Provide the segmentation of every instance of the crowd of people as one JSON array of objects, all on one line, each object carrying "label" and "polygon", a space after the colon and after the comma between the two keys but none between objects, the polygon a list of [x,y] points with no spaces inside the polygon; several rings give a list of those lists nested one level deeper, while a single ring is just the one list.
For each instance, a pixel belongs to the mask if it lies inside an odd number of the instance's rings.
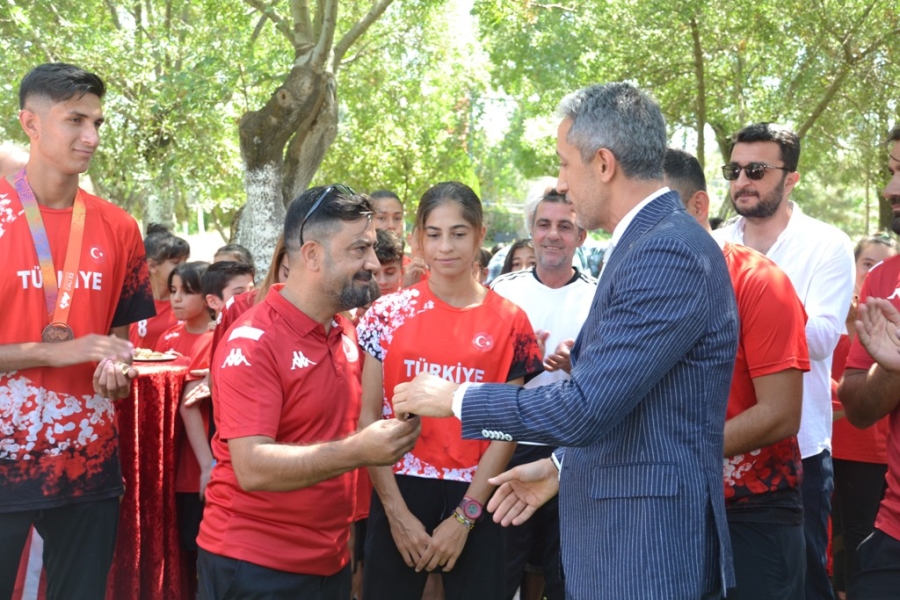
[{"label": "crowd of people", "polygon": [[[0,152],[0,252],[6,257],[0,293],[10,314],[0,331],[0,565],[0,598],[11,598],[22,547],[32,528],[43,537],[48,598],[103,598],[115,543],[122,483],[115,431],[115,401],[130,394],[135,349],[179,354],[191,363],[181,398],[175,489],[181,542],[198,598],[441,599],[876,599],[897,597],[900,584],[900,262],[895,239],[882,233],[853,243],[840,229],[806,215],[790,194],[799,181],[800,138],[787,127],[762,121],[739,130],[723,173],[737,217],[713,230],[704,170],[692,154],[669,147],[663,115],[654,101],[629,83],[600,84],[571,93],[559,103],[558,178],[541,181],[523,211],[529,237],[488,252],[481,200],[459,181],[434,184],[420,198],[408,236],[402,199],[384,189],[367,195],[340,184],[309,188],[291,202],[266,278],[257,284],[253,256],[236,243],[220,248],[212,262],[190,261],[190,246],[163,226],[150,224],[143,236],[131,215],[78,187],[99,143],[105,85],[98,76],[71,65],[53,62],[33,69],[20,83],[20,124],[31,142],[28,151]],[[884,192],[900,234],[900,126],[888,134],[890,181]],[[594,228],[612,235],[599,263],[579,251]]]}]

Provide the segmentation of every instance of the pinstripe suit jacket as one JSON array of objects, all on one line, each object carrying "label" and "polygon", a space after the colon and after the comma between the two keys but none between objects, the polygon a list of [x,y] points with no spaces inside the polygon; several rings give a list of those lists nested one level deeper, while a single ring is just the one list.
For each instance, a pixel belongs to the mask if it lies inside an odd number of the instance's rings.
[{"label": "pinstripe suit jacket", "polygon": [[654,199],[638,213],[620,240],[599,283],[589,315],[572,350],[572,380],[530,390],[499,385],[471,386],[462,403],[463,436],[471,438],[505,435],[565,447],[560,486],[560,510],[563,564],[567,595],[571,599],[695,600],[721,597],[725,588],[734,585],[729,537],[725,518],[722,472],[724,421],[738,334],[738,320],[733,291],[722,252],[713,239],[684,210],[675,192]]}]

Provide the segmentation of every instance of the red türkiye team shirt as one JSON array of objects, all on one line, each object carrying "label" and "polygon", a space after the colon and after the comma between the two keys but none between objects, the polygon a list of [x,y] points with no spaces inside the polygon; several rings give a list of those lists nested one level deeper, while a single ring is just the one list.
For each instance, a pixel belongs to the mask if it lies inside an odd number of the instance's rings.
[{"label": "red t\u00fcrkiye team shirt", "polygon": [[[541,356],[532,327],[524,311],[490,289],[481,305],[461,309],[450,306],[433,295],[426,281],[377,300],[363,316],[357,328],[363,350],[383,363],[384,399],[383,418],[393,418],[392,396],[395,385],[412,380],[418,372],[427,372],[457,383],[472,382],[501,383],[538,374],[543,370]],[[462,440],[460,420],[456,419],[436,419],[423,417],[420,437],[413,449],[392,467],[395,473],[437,479],[471,482],[478,463],[490,441]]]},{"label": "red t\u00fcrkiye team shirt", "polygon": [[357,431],[361,399],[360,354],[352,327],[338,314],[328,332],[285,299],[277,289],[271,289],[266,297],[237,318],[214,353],[211,365],[216,432],[211,446],[217,462],[206,490],[206,504],[197,543],[209,552],[279,570],[310,575],[332,576],[349,562],[348,544],[349,530],[355,507],[355,473],[351,471],[302,489],[282,492],[246,492],[238,485],[228,446],[229,439],[251,436],[267,436],[282,444],[307,445],[345,438]]},{"label": "red t\u00fcrkiye team shirt", "polygon": [[[118,455],[114,403],[94,393],[92,379],[95,363],[86,363],[64,368],[33,368],[0,373],[0,512],[50,508],[66,505],[74,498],[89,500],[116,497],[123,489]],[[92,333],[106,335],[112,327],[123,326],[155,314],[141,235],[135,220],[120,208],[84,192],[86,213],[84,239],[68,323],[78,338]],[[42,329],[49,323],[38,258],[24,212],[15,190],[4,178],[0,180],[0,302],[5,316],[0,327],[0,344],[40,342]],[[69,237],[72,209],[40,208],[55,266],[61,272]]]}]

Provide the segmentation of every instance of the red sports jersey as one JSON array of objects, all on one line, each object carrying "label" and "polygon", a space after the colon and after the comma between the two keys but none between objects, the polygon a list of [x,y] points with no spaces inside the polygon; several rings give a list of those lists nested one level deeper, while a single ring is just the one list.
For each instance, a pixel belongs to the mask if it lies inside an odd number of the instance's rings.
[{"label": "red sports jersey", "polygon": [[[896,539],[900,540],[900,405],[889,414],[890,434],[888,438],[887,456],[888,470],[886,477],[887,490],[881,504],[875,525],[880,530]],[[860,303],[870,296],[888,299],[896,308],[900,309],[900,256],[895,256],[872,268],[867,275],[860,293]],[[857,337],[852,344],[847,362],[846,369],[855,369],[868,370],[874,362]]]},{"label": "red sports jersey", "polygon": [[327,576],[337,573],[349,560],[348,539],[355,506],[355,475],[352,471],[303,489],[286,492],[243,492],[236,479],[227,443],[228,439],[263,435],[285,444],[305,445],[348,437],[357,430],[361,396],[359,352],[354,332],[342,317],[336,316],[329,333],[284,298],[277,289],[271,289],[268,296],[237,319],[213,356],[212,369],[216,431],[212,446],[217,462],[206,490],[206,505],[197,543],[207,551],[288,572]]},{"label": "red sports jersey", "polygon": [[[115,497],[123,492],[117,446],[114,403],[94,393],[92,379],[95,363],[84,363],[66,368],[34,368],[0,374],[0,512],[43,509],[65,505],[75,498],[89,500]],[[86,213],[83,245],[68,323],[78,338],[90,334],[107,334],[112,327],[123,326],[153,315],[153,303],[143,245],[137,223],[120,208],[84,192]],[[0,180],[0,296],[5,316],[0,330],[0,344],[40,342],[42,329],[49,323],[37,254],[20,201],[12,186],[4,178]],[[73,209],[40,208],[54,263],[59,271],[64,263]]]},{"label": "red sports jersey", "polygon": [[[383,416],[393,418],[392,396],[395,385],[412,380],[418,372],[428,372],[454,382],[503,382],[538,374],[543,370],[541,355],[532,328],[524,311],[490,289],[480,305],[463,309],[452,307],[433,295],[427,281],[378,299],[362,318],[357,330],[362,348],[383,364],[384,396]],[[392,467],[396,474],[470,482],[480,459],[490,441],[462,440],[460,420],[423,418],[421,434],[414,448]]]},{"label": "red sports jersey", "polygon": [[[159,352],[175,351],[190,360],[190,370],[208,368],[209,362],[208,353],[213,333],[209,331],[199,334],[188,332],[185,323],[178,323],[160,336],[155,350]],[[178,434],[179,440],[175,484],[175,492],[199,492],[200,467],[195,455],[183,429],[179,418]],[[201,403],[200,407],[207,433],[209,413],[207,405]],[[190,380],[201,379],[192,376]]]},{"label": "red sports jersey", "polygon": [[196,333],[192,333],[187,331],[185,322],[179,322],[161,334],[155,347],[155,351],[164,353],[173,351],[185,357],[192,358],[198,350],[194,347],[204,335],[212,332]]},{"label": "red sports jersey", "polygon": [[172,310],[171,301],[167,300],[154,300],[156,316],[133,323],[129,327],[129,339],[136,348],[155,349],[160,335],[178,323]]},{"label": "red sports jersey", "polygon": [[[886,416],[870,427],[862,430],[854,426],[844,417],[833,422],[832,453],[834,459],[881,464],[887,464],[887,442],[890,429],[889,418]],[[848,334],[841,335],[833,356],[832,372],[833,388],[836,388],[836,382],[840,381],[844,371],[851,345]],[[834,411],[842,411],[843,407],[837,398],[835,389],[833,390]]]},{"label": "red sports jersey", "polygon": [[[774,262],[750,248],[729,243],[725,245],[724,254],[735,291],[740,320],[740,337],[727,410],[728,420],[757,404],[753,379],[791,369],[808,371],[810,367],[805,330],[806,314],[788,277]],[[757,450],[724,459],[725,497],[729,520],[759,518],[760,512],[777,519],[772,510],[785,509],[782,518],[790,519],[789,514],[803,516],[799,488],[802,464],[796,435]]]}]

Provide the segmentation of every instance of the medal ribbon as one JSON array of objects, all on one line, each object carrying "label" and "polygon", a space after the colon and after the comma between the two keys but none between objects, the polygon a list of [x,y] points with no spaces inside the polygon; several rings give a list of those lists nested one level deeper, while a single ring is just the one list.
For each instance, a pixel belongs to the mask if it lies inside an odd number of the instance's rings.
[{"label": "medal ribbon", "polygon": [[85,205],[81,189],[77,191],[73,207],[69,238],[62,277],[62,286],[58,284],[57,278],[49,243],[38,204],[23,168],[14,176],[14,185],[25,213],[26,219],[30,228],[42,275],[42,285],[44,290],[48,316],[51,323],[66,324],[71,306],[76,281],[84,234],[85,220]]}]

